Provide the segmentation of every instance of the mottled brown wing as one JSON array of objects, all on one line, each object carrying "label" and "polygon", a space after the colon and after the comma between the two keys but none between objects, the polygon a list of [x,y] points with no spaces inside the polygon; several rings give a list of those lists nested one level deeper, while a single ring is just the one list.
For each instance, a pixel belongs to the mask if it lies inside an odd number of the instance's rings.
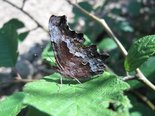
[{"label": "mottled brown wing", "polygon": [[104,67],[105,68],[103,60],[105,60],[106,59],[101,59],[102,55],[98,54],[95,45],[87,47],[85,46],[83,46],[82,42],[84,41],[83,34],[78,34],[73,31],[70,30],[67,24],[65,16],[56,16],[52,15],[49,21],[49,28],[50,36],[52,44],[53,49],[55,54],[56,62],[58,66],[60,73],[62,73],[64,76],[74,78],[79,78],[90,77],[91,75],[95,75],[103,72]]}]

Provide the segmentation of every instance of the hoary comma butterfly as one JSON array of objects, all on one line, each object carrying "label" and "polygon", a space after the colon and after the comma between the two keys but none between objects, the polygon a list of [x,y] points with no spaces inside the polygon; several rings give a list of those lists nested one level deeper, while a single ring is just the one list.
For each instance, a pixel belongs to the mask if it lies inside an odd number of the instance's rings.
[{"label": "hoary comma butterfly", "polygon": [[59,72],[66,77],[74,78],[79,79],[83,79],[91,77],[91,76],[103,73],[105,66],[104,62],[108,55],[104,54],[102,55],[97,52],[97,50],[96,45],[86,46],[83,45],[84,40],[83,35],[82,33],[76,33],[75,31],[71,31],[67,25],[66,16],[56,16],[52,15],[50,18],[49,23],[49,29],[50,37],[56,60],[56,61],[58,68],[58,72]]}]

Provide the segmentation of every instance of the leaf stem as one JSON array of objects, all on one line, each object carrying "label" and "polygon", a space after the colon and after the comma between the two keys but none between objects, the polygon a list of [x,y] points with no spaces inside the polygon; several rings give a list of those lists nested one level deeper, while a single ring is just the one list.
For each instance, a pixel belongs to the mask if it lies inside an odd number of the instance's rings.
[{"label": "leaf stem", "polygon": [[131,76],[129,75],[127,76],[125,76],[122,80],[124,81],[133,80],[138,77],[134,76]]},{"label": "leaf stem", "polygon": [[[91,18],[95,21],[102,25],[102,26],[109,35],[115,42],[120,50],[124,57],[126,57],[128,53],[124,47],[119,40],[112,31],[104,19],[101,19],[94,15],[88,12],[77,4],[77,3],[78,2],[74,3],[70,0],[66,0],[69,1],[67,2],[74,6],[78,9],[83,13],[90,17]],[[137,75],[136,77],[138,77],[134,79],[136,79],[144,84],[151,89],[155,91],[155,87],[144,75],[137,67],[136,71]]]}]

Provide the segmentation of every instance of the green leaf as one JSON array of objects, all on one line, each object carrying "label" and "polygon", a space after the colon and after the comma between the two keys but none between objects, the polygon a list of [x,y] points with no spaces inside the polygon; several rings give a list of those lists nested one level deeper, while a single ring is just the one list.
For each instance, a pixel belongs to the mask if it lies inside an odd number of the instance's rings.
[{"label": "green leaf", "polygon": [[127,7],[129,14],[134,16],[138,16],[140,14],[140,10],[142,6],[141,7],[141,2],[137,0],[130,0],[130,1]]},{"label": "green leaf", "polygon": [[[151,57],[139,67],[140,69],[143,73],[149,80],[149,81],[154,82],[155,78],[154,79],[155,71],[155,67],[154,69],[155,63],[155,57]],[[132,80],[130,81],[128,81],[128,82],[132,88],[137,88],[144,87],[144,85],[138,81]]]},{"label": "green leaf", "polygon": [[101,75],[97,78],[95,78],[82,84],[63,84],[61,85],[52,81],[53,76],[50,76],[51,80],[47,81],[43,80],[38,81],[29,83],[24,87],[24,91],[26,95],[24,102],[26,104],[32,106],[37,109],[41,111],[50,115],[57,116],[76,116],[81,116],[91,115],[96,116],[94,115],[101,116],[111,116],[120,115],[124,116],[128,115],[128,110],[130,106],[130,105],[129,101],[125,95],[123,95],[123,90],[130,88],[128,84],[122,81],[117,79],[115,75],[112,75],[106,72],[105,71],[104,75]]},{"label": "green leaf", "polygon": [[0,116],[16,116],[21,110],[23,106],[22,102],[24,98],[24,94],[20,92],[18,93],[16,93],[8,97],[4,100],[3,99],[0,103]]},{"label": "green leaf", "polygon": [[7,28],[10,24],[13,28],[14,29],[16,30],[24,27],[24,23],[20,21],[17,19],[11,19],[11,20],[6,23],[5,23],[3,27],[5,28],[6,27]]},{"label": "green leaf", "polygon": [[24,26],[25,25],[21,22],[15,19],[10,20],[9,22],[5,23],[3,27],[0,30],[0,66],[11,67],[13,67],[16,63],[17,58],[18,54],[17,52],[18,42],[18,38],[17,29],[18,29]]},{"label": "green leaf", "polygon": [[106,38],[102,40],[97,46],[100,50],[111,50],[117,48],[117,46],[115,42],[110,38]]},{"label": "green leaf", "polygon": [[48,43],[46,47],[44,49],[42,53],[42,59],[48,61],[52,66],[56,66],[54,53],[51,46],[51,43]]},{"label": "green leaf", "polygon": [[126,71],[133,71],[137,68],[142,64],[150,57],[155,53],[155,35],[151,35],[149,36],[145,36],[139,39],[133,44],[129,50],[128,54],[125,60],[125,65],[124,63]]},{"label": "green leaf", "polygon": [[88,36],[86,35],[84,35],[85,42],[83,44],[86,46],[88,46],[92,44],[92,43]]},{"label": "green leaf", "polygon": [[[155,73],[155,66],[154,68],[155,64],[155,57],[150,57],[149,60],[142,64],[140,68],[143,73],[146,77],[148,77]],[[154,79],[154,76],[153,77]]]},{"label": "green leaf", "polygon": [[19,38],[20,42],[21,42],[26,38],[29,33],[29,31],[24,32],[19,34]]},{"label": "green leaf", "polygon": [[122,30],[126,32],[133,32],[134,30],[133,29],[127,21],[122,21],[122,23],[121,21],[119,25]]}]

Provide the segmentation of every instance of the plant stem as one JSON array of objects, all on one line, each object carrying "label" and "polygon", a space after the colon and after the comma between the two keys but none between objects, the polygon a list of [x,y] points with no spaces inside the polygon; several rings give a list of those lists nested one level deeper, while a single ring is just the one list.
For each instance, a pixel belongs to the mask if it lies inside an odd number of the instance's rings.
[{"label": "plant stem", "polygon": [[26,83],[38,80],[39,79],[19,79],[17,80],[13,80],[5,82],[2,82],[0,83],[0,87],[2,87],[6,85],[7,84],[8,85],[9,84],[22,83]]},{"label": "plant stem", "polygon": [[155,87],[144,75],[140,70],[140,69],[137,68],[136,71],[136,76],[139,81],[146,85],[150,88],[155,91]]},{"label": "plant stem", "polygon": [[122,80],[124,81],[133,80],[138,77],[134,76],[132,76],[128,75],[130,76],[125,76]]},{"label": "plant stem", "polygon": [[151,110],[155,111],[155,105],[146,97],[140,93],[136,91],[132,91],[134,90],[130,91],[137,96],[139,98],[151,108],[149,109],[153,109]]},{"label": "plant stem", "polygon": [[[102,25],[102,26],[109,35],[115,42],[120,50],[124,57],[126,57],[128,53],[124,47],[119,40],[112,31],[104,19],[101,19],[94,15],[88,12],[77,4],[78,3],[74,3],[69,0],[67,1],[78,9],[83,13],[90,17],[91,18],[95,21]],[[136,77],[138,78],[134,78],[141,82],[145,84],[146,86],[155,91],[155,87],[144,75],[138,68],[136,69],[137,75]]]},{"label": "plant stem", "polygon": [[22,7],[20,8],[24,9],[25,4],[27,0],[23,0],[22,5]]},{"label": "plant stem", "polygon": [[77,4],[73,4],[73,5],[88,16],[92,18],[94,20],[102,25],[105,30],[109,35],[112,39],[113,37],[113,39],[121,51],[124,56],[127,56],[127,51],[126,50],[115,35],[114,34],[107,24],[104,19],[101,19],[97,17],[94,15],[93,15],[85,10]]}]

